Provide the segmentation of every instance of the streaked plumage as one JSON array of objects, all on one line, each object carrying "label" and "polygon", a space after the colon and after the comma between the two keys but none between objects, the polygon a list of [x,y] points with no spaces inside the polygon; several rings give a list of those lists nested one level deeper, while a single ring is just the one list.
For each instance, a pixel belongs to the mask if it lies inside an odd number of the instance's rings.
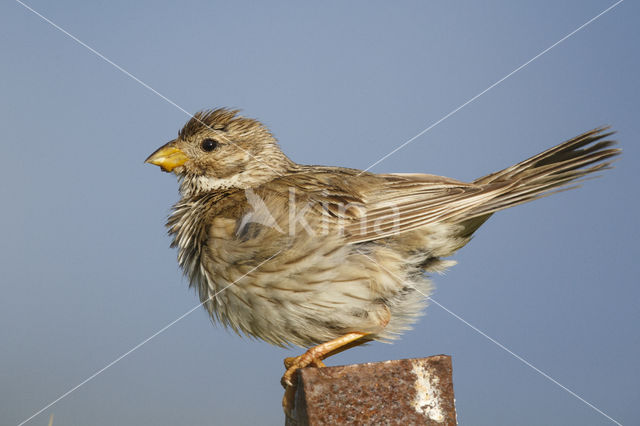
[{"label": "streaked plumage", "polygon": [[[287,158],[279,149],[274,137],[260,122],[237,115],[237,111],[221,109],[199,113],[182,128],[178,137],[152,154],[148,161],[178,174],[182,199],[176,204],[167,224],[178,252],[178,260],[212,317],[235,330],[277,345],[310,346],[326,342],[352,332],[367,333],[366,340],[389,340],[408,328],[422,312],[432,287],[424,272],[440,272],[455,262],[444,259],[468,243],[474,231],[495,212],[565,189],[592,173],[609,167],[612,157],[618,154],[604,128],[595,129],[511,167],[467,183],[443,177],[424,174],[374,174],[353,169],[298,165]],[[203,142],[207,138],[216,148],[206,153]]]}]

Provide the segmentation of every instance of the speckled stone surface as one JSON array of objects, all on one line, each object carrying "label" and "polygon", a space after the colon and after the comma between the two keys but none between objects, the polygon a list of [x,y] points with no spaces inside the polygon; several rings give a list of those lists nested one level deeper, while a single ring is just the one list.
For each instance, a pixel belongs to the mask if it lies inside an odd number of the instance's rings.
[{"label": "speckled stone surface", "polygon": [[451,356],[439,355],[426,358],[397,360],[382,362],[322,368],[306,368],[298,371],[296,377],[298,385],[295,399],[294,420],[286,420],[289,425],[363,424],[410,425],[414,424],[435,425],[457,425],[452,378]]}]

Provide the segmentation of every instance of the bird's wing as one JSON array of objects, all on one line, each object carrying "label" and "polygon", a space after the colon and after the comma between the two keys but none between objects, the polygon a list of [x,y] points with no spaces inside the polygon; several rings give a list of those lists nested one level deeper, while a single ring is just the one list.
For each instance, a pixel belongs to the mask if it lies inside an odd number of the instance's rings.
[{"label": "bird's wing", "polygon": [[[408,232],[427,225],[440,222],[461,223],[464,227],[463,236],[467,236],[494,212],[571,188],[593,173],[611,167],[612,159],[621,151],[612,147],[614,141],[602,140],[610,135],[605,128],[599,128],[560,144],[555,147],[508,168],[468,183],[444,177],[425,174],[374,174],[352,169],[316,166],[302,166],[288,175],[269,182],[272,193],[277,194],[277,205],[294,205],[296,211],[308,212],[313,218],[312,223],[323,221],[340,231],[349,244],[377,240]],[[288,215],[283,211],[280,219],[285,222],[292,217],[290,208]]]},{"label": "bird's wing", "polygon": [[350,243],[356,243],[380,239],[410,231],[426,225],[456,217],[460,218],[467,212],[479,204],[493,197],[505,185],[475,185],[439,176],[422,174],[388,174],[379,176],[381,182],[363,195],[364,210],[360,217],[345,225],[345,233]]},{"label": "bird's wing", "polygon": [[297,204],[305,202],[309,205],[308,212],[317,218],[321,217],[332,224],[346,239],[350,244],[376,240],[410,231],[428,224],[458,216],[457,220],[467,219],[464,213],[493,196],[506,184],[475,185],[439,176],[423,174],[391,174],[379,175],[361,172],[357,170],[337,168],[324,168],[316,166],[279,183],[290,185],[290,194],[294,193]]}]

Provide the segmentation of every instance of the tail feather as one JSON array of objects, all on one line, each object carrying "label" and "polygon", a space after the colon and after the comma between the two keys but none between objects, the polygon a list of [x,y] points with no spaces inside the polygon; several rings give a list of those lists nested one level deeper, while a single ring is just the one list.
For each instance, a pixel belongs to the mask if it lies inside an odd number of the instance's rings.
[{"label": "tail feather", "polygon": [[582,181],[590,178],[593,173],[610,168],[614,158],[622,151],[616,148],[611,148],[616,142],[604,139],[610,136],[615,132],[605,132],[609,127],[600,127],[585,133],[510,167],[475,180],[473,183],[485,186],[489,190],[496,190],[496,196],[489,201],[478,206],[467,213],[467,217],[477,217],[493,213],[497,211],[579,186]]},{"label": "tail feather", "polygon": [[[610,126],[604,126],[592,130],[560,144],[517,164],[497,172],[488,175],[475,180],[474,183],[479,184],[486,184],[499,181],[511,181],[534,171],[538,171],[545,166],[563,164],[572,164],[577,165],[580,161],[590,154],[594,154],[595,162],[604,160],[618,154],[621,151],[618,149],[606,150],[617,143],[609,140],[603,141],[601,140],[608,137],[616,132],[605,132]],[[591,144],[594,144],[586,149],[579,149]],[[584,167],[584,164],[577,167]],[[574,164],[574,160],[579,161]]]}]

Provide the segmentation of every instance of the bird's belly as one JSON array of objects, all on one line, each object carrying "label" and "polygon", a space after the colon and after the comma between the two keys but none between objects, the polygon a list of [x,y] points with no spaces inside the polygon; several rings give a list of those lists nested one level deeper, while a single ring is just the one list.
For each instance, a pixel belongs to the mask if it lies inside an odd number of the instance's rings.
[{"label": "bird's belly", "polygon": [[348,245],[326,240],[307,241],[304,248],[290,248],[271,257],[261,254],[235,262],[229,261],[230,246],[226,244],[223,254],[210,245],[204,272],[204,285],[199,286],[201,298],[212,316],[233,329],[278,345],[296,345],[306,347],[330,340],[352,331],[372,333],[374,338],[384,340],[392,338],[413,322],[422,311],[432,286],[419,269],[420,259],[408,259],[382,244]]}]

